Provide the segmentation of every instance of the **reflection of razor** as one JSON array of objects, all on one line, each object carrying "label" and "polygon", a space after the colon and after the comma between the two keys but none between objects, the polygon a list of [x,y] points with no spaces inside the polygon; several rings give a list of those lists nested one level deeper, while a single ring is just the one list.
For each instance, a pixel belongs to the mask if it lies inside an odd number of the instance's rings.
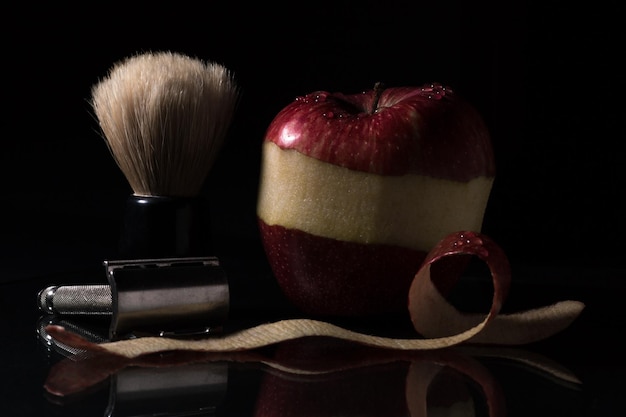
[{"label": "reflection of razor", "polygon": [[[178,363],[169,363],[166,357],[161,362],[157,361],[152,365],[149,361],[135,366],[125,366],[118,370],[113,367],[107,382],[108,388],[108,403],[104,415],[108,417],[129,417],[152,416],[172,417],[177,416],[215,416],[227,393],[229,376],[229,367],[227,362],[219,361],[193,361]],[[107,338],[92,328],[88,328],[64,318],[60,318],[52,314],[47,314],[40,319],[38,333],[41,341],[50,351],[60,354],[73,362],[80,359],[89,360],[88,352],[65,345],[51,338],[46,331],[46,326],[50,324],[61,325],[93,342],[102,342]],[[63,396],[57,397],[48,398],[55,404],[66,405]],[[74,377],[73,382],[80,383]]]},{"label": "reflection of razor", "polygon": [[227,391],[228,383],[228,362],[200,362],[161,368],[156,367],[129,367],[113,375],[111,382],[109,403],[105,416],[216,416],[217,408],[223,401]]},{"label": "reflection of razor", "polygon": [[89,320],[88,323],[77,322],[52,314],[47,314],[39,318],[37,325],[36,331],[40,341],[44,344],[49,354],[59,354],[74,360],[88,356],[88,351],[83,349],[68,345],[57,340],[48,334],[46,327],[50,325],[54,325],[61,326],[70,331],[93,343],[100,343],[108,341],[107,327],[98,320],[93,321]]},{"label": "reflection of razor", "polygon": [[49,314],[65,316],[110,316],[109,338],[113,340],[146,334],[166,336],[200,335],[212,332],[221,327],[229,313],[229,288],[226,276],[216,257],[199,257],[195,258],[175,258],[109,261],[104,262],[109,285],[81,285],[49,286],[38,293],[38,303],[41,310]]}]

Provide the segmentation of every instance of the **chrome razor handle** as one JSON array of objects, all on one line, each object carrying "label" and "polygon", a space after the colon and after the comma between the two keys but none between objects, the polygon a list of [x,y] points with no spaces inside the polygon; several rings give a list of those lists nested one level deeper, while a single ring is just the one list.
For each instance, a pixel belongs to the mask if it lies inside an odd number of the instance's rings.
[{"label": "chrome razor handle", "polygon": [[38,295],[39,309],[49,314],[72,315],[111,315],[113,311],[112,308],[112,297],[110,285],[67,285],[63,286],[50,286],[40,291]]}]

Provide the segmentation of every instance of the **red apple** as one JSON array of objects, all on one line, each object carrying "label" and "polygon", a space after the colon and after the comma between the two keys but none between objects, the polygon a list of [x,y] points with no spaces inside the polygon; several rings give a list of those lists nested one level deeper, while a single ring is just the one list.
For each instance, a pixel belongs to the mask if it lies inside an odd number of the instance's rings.
[{"label": "red apple", "polygon": [[319,91],[297,98],[277,114],[267,129],[262,148],[262,162],[257,212],[262,242],[275,277],[288,299],[303,312],[318,316],[367,316],[406,311],[409,286],[426,255],[444,235],[460,230],[480,231],[495,172],[493,153],[488,129],[477,109],[449,88],[436,84],[413,87],[384,88],[377,84],[372,90],[352,95]]}]

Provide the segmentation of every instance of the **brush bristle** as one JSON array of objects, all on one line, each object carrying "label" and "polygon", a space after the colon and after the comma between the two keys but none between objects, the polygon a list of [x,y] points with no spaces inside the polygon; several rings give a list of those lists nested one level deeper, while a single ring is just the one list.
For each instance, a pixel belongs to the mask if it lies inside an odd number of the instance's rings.
[{"label": "brush bristle", "polygon": [[140,54],[119,62],[112,67],[107,76],[92,88],[92,106],[106,142],[114,158],[136,195],[145,196],[177,196],[186,197],[198,195],[228,131],[238,99],[238,89],[230,71],[221,65],[213,62],[206,62],[173,52],[160,52]]}]

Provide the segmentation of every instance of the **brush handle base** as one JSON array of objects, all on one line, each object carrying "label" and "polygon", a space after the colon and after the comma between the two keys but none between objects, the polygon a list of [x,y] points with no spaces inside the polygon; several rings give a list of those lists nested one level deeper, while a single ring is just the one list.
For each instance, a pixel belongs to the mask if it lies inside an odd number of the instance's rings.
[{"label": "brush handle base", "polygon": [[131,195],[126,202],[119,247],[121,258],[134,259],[184,257],[205,255],[209,249],[208,226],[204,220],[208,211],[204,207],[204,201],[198,198],[193,198]]}]

